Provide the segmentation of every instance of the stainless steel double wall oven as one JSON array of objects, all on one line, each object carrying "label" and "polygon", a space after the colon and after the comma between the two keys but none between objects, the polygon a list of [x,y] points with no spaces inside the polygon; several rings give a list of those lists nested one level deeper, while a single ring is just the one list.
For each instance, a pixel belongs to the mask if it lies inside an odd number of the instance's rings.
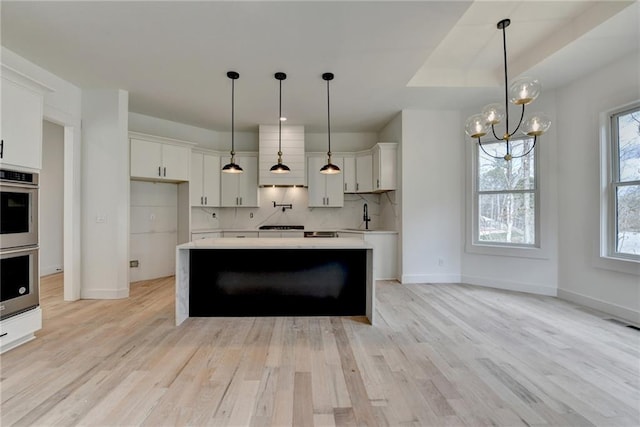
[{"label": "stainless steel double wall oven", "polygon": [[13,316],[34,308],[39,305],[39,266],[38,205],[39,177],[37,173],[24,172],[4,169],[0,169],[0,304],[0,320]]}]

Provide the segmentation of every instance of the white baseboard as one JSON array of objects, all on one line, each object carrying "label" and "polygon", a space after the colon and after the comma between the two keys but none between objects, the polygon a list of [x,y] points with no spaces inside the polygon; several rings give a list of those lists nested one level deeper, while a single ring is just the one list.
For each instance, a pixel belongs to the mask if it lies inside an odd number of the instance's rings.
[{"label": "white baseboard", "polygon": [[514,282],[494,279],[490,278],[474,276],[470,276],[462,275],[462,282],[466,284],[488,287],[507,290],[516,291],[549,296],[557,296],[557,288],[519,282]]},{"label": "white baseboard", "polygon": [[633,310],[625,307],[595,298],[577,293],[566,290],[560,289],[558,291],[558,297],[565,300],[604,312],[618,318],[626,320],[637,325],[640,324],[640,311]]},{"label": "white baseboard", "polygon": [[433,283],[460,283],[462,277],[458,274],[403,274],[401,278],[401,283],[406,284]]},{"label": "white baseboard", "polygon": [[40,276],[45,276],[61,272],[63,271],[63,266],[61,265],[54,265],[56,266],[52,266],[44,267],[40,266]]},{"label": "white baseboard", "polygon": [[119,289],[115,290],[109,289],[98,289],[82,290],[81,295],[81,299],[121,299],[129,297],[129,288],[125,289]]}]

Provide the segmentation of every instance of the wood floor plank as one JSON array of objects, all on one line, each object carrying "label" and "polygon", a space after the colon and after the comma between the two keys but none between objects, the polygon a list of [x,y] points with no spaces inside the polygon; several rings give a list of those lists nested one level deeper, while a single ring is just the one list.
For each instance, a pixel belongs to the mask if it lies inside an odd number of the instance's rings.
[{"label": "wood floor plank", "polygon": [[129,299],[63,301],[63,274],[55,274],[40,281],[44,328],[36,333],[37,339],[3,354],[0,361],[0,424],[4,426],[96,425],[197,426],[425,426],[640,426],[640,332],[606,320],[609,316],[559,299],[459,284],[399,284],[382,280],[376,283],[377,324],[373,327],[354,317],[189,318],[177,328],[174,322],[174,277],[132,283]]}]

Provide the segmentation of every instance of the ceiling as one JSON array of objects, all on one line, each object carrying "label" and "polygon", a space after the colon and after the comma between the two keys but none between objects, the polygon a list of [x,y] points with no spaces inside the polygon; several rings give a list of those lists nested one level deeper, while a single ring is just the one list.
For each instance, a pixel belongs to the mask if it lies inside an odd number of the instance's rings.
[{"label": "ceiling", "polygon": [[236,130],[255,130],[258,124],[277,124],[278,104],[278,83],[273,73],[283,71],[289,76],[283,83],[283,113],[292,125],[305,125],[309,131],[325,131],[327,118],[326,85],[320,75],[332,71],[336,77],[331,83],[331,124],[334,131],[377,131],[402,109],[456,108],[462,105],[479,105],[499,97],[502,74],[502,36],[495,23],[506,16],[513,22],[507,30],[510,78],[525,73],[537,76],[547,89],[564,84],[638,48],[640,38],[638,1],[388,1],[283,1],[225,1],[165,1],[115,2],[107,1],[37,2],[1,1],[1,42],[5,47],[82,88],[117,88],[129,91],[130,111],[214,130],[230,130],[231,84],[225,73],[231,69],[241,74],[236,83]]}]

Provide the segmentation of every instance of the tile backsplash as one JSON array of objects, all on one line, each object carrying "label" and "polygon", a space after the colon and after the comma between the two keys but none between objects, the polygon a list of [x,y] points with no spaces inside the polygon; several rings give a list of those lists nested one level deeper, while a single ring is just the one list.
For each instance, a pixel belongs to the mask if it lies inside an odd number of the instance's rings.
[{"label": "tile backsplash", "polygon": [[[298,187],[280,188],[265,187],[259,189],[260,208],[207,208],[193,207],[191,221],[193,230],[206,229],[255,229],[263,225],[304,225],[306,229],[321,229],[364,228],[363,213],[363,205],[367,202],[370,219],[369,229],[395,230],[397,213],[393,192],[378,194],[344,194],[344,208],[308,208],[308,192],[306,188]],[[281,207],[273,207],[274,200],[278,204],[292,204],[292,209],[287,209],[283,212]]]}]

